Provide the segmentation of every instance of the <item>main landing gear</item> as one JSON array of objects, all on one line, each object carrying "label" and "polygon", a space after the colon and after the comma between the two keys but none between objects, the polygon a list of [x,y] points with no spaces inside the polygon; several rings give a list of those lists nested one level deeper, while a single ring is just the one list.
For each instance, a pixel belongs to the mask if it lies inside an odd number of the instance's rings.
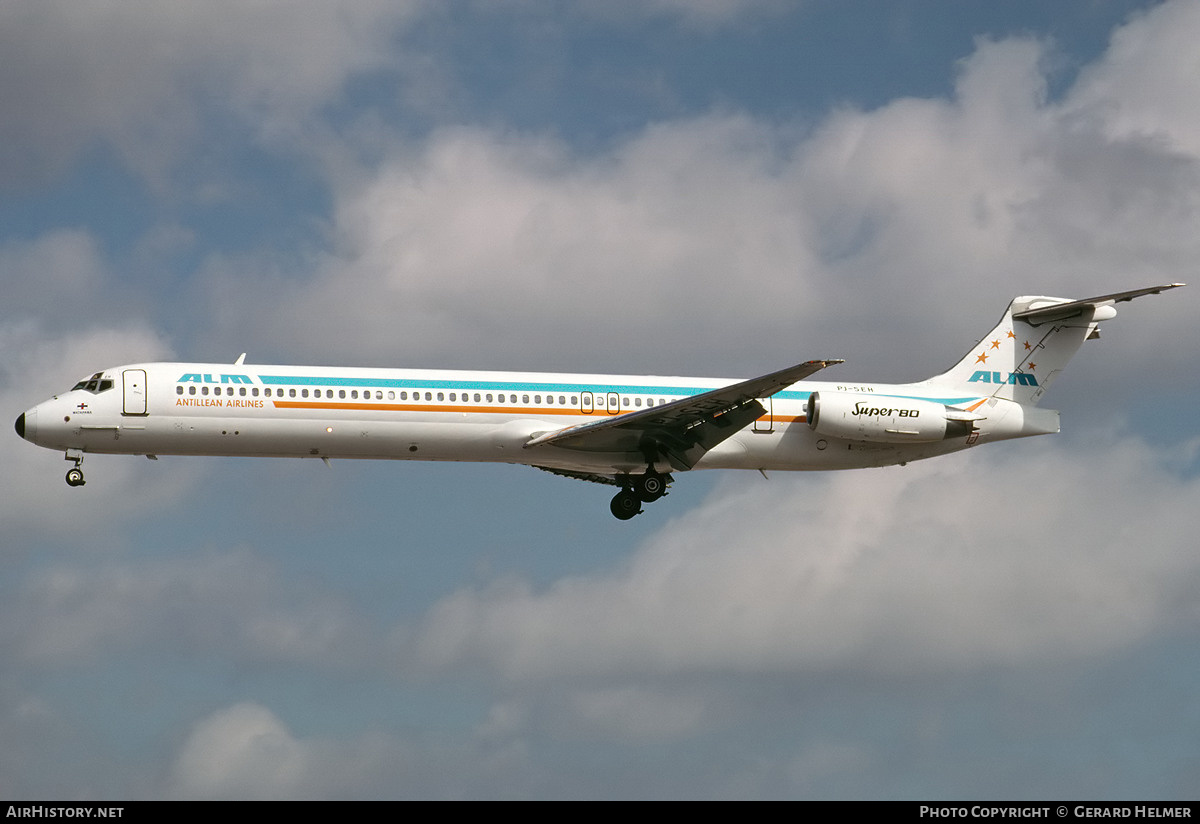
[{"label": "main landing gear", "polygon": [[84,486],[85,482],[84,475],[81,466],[83,459],[82,453],[68,451],[65,456],[65,460],[74,461],[75,466],[67,471],[65,478],[66,482],[69,486],[74,487]]},{"label": "main landing gear", "polygon": [[651,471],[637,476],[626,476],[623,488],[612,499],[610,509],[613,515],[621,520],[628,520],[642,512],[641,504],[655,501],[667,494],[667,488],[671,481],[671,476]]}]

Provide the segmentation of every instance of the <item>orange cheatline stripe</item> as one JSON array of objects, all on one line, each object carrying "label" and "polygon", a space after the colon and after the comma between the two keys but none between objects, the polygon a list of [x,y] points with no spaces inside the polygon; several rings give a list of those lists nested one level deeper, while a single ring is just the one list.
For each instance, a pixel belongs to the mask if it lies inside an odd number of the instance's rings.
[{"label": "orange cheatline stripe", "polygon": [[[557,407],[474,406],[355,403],[325,403],[271,400],[275,408],[375,411],[435,412],[464,413],[513,413],[539,415],[577,416],[584,415],[609,415],[603,408],[588,413],[575,408]],[[771,415],[758,419],[778,423],[806,422],[806,415]],[[624,410],[611,416],[615,417],[637,410]]]},{"label": "orange cheatline stripe", "polygon": [[376,411],[385,411],[475,413],[504,413],[568,415],[607,414],[605,410],[600,409],[592,413],[586,413],[574,408],[497,406],[460,406],[438,405],[342,403],[326,403],[283,401],[271,401],[276,408]]}]

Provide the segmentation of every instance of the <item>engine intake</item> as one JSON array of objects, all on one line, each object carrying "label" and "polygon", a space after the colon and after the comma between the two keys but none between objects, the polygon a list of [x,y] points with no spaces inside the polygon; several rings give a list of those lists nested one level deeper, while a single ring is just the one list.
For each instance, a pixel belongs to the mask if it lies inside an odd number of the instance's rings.
[{"label": "engine intake", "polygon": [[985,417],[947,407],[934,401],[894,397],[834,392],[812,392],[808,400],[806,411],[808,425],[820,435],[843,439],[881,443],[930,443],[969,435],[974,428],[974,422]]}]

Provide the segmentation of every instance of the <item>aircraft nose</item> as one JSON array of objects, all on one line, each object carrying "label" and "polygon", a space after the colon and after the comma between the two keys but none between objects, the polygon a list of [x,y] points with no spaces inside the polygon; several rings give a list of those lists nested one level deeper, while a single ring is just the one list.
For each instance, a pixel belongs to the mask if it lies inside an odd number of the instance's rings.
[{"label": "aircraft nose", "polygon": [[37,410],[35,408],[26,411],[17,418],[15,424],[15,429],[18,435],[24,439],[33,442],[37,435]]}]

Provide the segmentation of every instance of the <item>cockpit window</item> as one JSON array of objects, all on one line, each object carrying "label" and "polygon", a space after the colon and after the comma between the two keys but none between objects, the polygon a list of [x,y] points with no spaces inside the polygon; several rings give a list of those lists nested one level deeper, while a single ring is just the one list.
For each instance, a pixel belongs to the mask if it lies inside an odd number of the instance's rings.
[{"label": "cockpit window", "polygon": [[112,389],[115,382],[111,379],[102,379],[102,373],[96,373],[90,377],[82,380],[72,387],[72,391],[79,390],[84,390],[94,394],[98,394]]}]

